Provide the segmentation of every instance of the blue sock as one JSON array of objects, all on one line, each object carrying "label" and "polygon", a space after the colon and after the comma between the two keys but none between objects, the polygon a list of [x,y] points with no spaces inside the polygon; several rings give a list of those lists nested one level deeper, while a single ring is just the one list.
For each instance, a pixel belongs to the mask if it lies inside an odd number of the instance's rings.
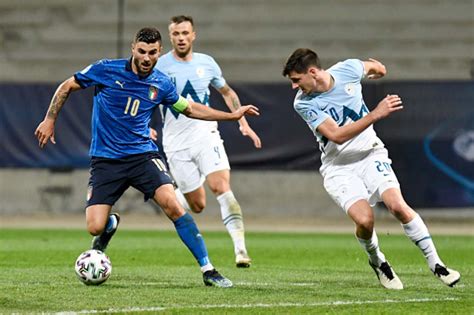
[{"label": "blue sock", "polygon": [[110,233],[113,229],[115,225],[117,220],[116,219],[114,215],[110,215],[108,219],[108,221],[106,225],[105,231],[108,233]]},{"label": "blue sock", "polygon": [[192,253],[198,262],[201,267],[202,267],[209,263],[208,253],[203,238],[198,229],[192,217],[188,212],[186,214],[177,219],[174,223],[177,232],[183,242],[188,248]]}]

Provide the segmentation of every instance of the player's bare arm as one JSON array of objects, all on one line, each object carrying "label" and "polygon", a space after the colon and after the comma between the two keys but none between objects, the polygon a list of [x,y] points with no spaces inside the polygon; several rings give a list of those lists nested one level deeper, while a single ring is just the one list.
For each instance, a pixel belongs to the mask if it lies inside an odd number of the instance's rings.
[{"label": "player's bare arm", "polygon": [[55,145],[54,130],[54,126],[57,118],[61,109],[65,103],[70,93],[77,90],[81,89],[81,87],[76,81],[73,76],[60,84],[52,98],[51,102],[44,119],[38,126],[35,132],[35,135],[39,141],[39,145],[42,149],[47,143],[49,139]]},{"label": "player's bare arm", "polygon": [[331,118],[326,119],[323,123],[318,126],[317,131],[329,140],[338,144],[342,144],[347,141],[355,137],[368,127],[378,121],[388,116],[394,112],[403,109],[401,98],[397,95],[387,95],[377,106],[373,111],[360,119],[350,124],[340,126]]},{"label": "player's bare arm", "polygon": [[213,109],[212,108],[199,103],[188,101],[188,104],[181,112],[188,117],[198,119],[212,121],[237,121],[245,115],[252,116],[259,116],[259,111],[257,107],[253,105],[248,105],[242,106],[233,112],[225,112]]},{"label": "player's bare arm", "polygon": [[382,77],[386,75],[387,71],[385,66],[382,63],[375,59],[371,58],[369,58],[369,60],[363,62],[364,68],[364,72],[368,79],[377,79]]},{"label": "player's bare arm", "polygon": [[[241,103],[239,98],[235,91],[227,84],[218,90],[222,96],[228,108],[233,112],[237,110],[241,107]],[[261,148],[261,141],[259,137],[249,125],[245,117],[242,117],[239,121],[239,130],[241,131],[242,135],[247,136],[251,138],[256,148]]]}]

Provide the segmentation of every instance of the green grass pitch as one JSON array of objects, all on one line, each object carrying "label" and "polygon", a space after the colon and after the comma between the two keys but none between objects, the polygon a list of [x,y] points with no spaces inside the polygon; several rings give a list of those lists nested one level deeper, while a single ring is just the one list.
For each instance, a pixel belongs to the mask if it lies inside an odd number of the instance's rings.
[{"label": "green grass pitch", "polygon": [[89,247],[91,237],[83,230],[41,230],[5,229],[0,231],[0,313],[53,313],[60,312],[153,314],[157,313],[190,314],[310,314],[318,313],[349,314],[474,314],[474,238],[470,236],[433,236],[439,252],[446,263],[462,273],[461,283],[455,288],[446,287],[432,275],[417,248],[404,235],[379,235],[382,249],[394,267],[405,286],[403,291],[388,291],[381,287],[367,262],[367,258],[352,234],[273,233],[255,232],[247,233],[247,244],[254,263],[250,269],[238,269],[234,267],[231,239],[225,232],[203,232],[211,259],[218,270],[234,282],[235,288],[223,289],[204,286],[199,268],[174,231],[118,230],[107,251],[113,265],[113,271],[109,280],[101,286],[86,286],[76,279],[73,265],[77,256]]}]

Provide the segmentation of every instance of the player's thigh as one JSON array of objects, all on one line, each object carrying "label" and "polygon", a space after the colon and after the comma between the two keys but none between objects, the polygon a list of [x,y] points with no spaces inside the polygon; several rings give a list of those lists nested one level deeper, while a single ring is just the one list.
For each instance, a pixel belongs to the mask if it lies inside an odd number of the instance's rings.
[{"label": "player's thigh", "polygon": [[369,192],[371,204],[381,201],[383,193],[388,189],[392,188],[401,189],[395,173],[392,167],[392,162],[388,155],[387,149],[382,149],[376,151],[361,162],[362,165],[358,168],[366,186]]},{"label": "player's thigh", "polygon": [[167,153],[168,159],[168,164],[170,168],[171,173],[177,185],[183,194],[195,191],[204,183],[205,179],[203,175],[201,174],[199,169],[198,164],[195,159],[192,155],[190,150],[183,150],[175,152]]},{"label": "player's thigh", "polygon": [[161,156],[157,153],[150,153],[142,155],[137,161],[135,165],[129,169],[129,177],[130,185],[143,193],[145,201],[154,197],[156,189],[161,186],[168,184],[173,185],[173,181]]},{"label": "player's thigh", "polygon": [[368,200],[368,193],[363,181],[355,172],[354,170],[348,167],[343,168],[335,168],[332,170],[327,172],[323,182],[325,189],[338,206],[344,210],[347,214],[348,209],[355,203],[360,200]]}]

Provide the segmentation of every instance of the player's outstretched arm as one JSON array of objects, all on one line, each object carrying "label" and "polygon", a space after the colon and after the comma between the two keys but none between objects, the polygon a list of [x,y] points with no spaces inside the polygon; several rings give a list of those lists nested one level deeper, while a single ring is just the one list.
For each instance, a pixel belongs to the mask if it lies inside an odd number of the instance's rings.
[{"label": "player's outstretched arm", "polygon": [[387,71],[385,66],[382,63],[375,59],[371,58],[369,58],[369,60],[363,62],[364,68],[364,72],[366,75],[368,79],[378,79],[386,75]]},{"label": "player's outstretched arm", "polygon": [[54,129],[56,120],[61,109],[68,97],[71,92],[81,89],[81,87],[76,81],[74,77],[71,77],[60,84],[57,89],[53,96],[48,109],[45,117],[41,123],[38,126],[35,132],[35,135],[39,141],[39,145],[42,149],[46,145],[49,140],[55,145]]},{"label": "player's outstretched arm", "polygon": [[328,118],[317,127],[317,131],[329,140],[338,144],[342,144],[347,141],[355,137],[368,127],[378,121],[388,116],[394,112],[403,109],[401,98],[397,95],[387,95],[377,106],[374,110],[365,116],[353,123],[342,126],[339,126],[332,118]]},{"label": "player's outstretched arm", "polygon": [[[226,84],[226,85],[218,90],[221,94],[228,108],[233,112],[241,107],[241,103],[239,98],[237,94],[230,86]],[[261,141],[259,137],[249,125],[245,117],[242,117],[239,121],[239,129],[244,136],[248,136],[253,142],[256,148],[261,148]]]},{"label": "player's outstretched arm", "polygon": [[248,105],[242,106],[233,112],[225,112],[211,108],[202,104],[188,101],[188,106],[183,109],[182,113],[188,117],[198,119],[212,121],[237,121],[245,115],[252,116],[259,116],[259,111],[257,107],[253,105]]}]

